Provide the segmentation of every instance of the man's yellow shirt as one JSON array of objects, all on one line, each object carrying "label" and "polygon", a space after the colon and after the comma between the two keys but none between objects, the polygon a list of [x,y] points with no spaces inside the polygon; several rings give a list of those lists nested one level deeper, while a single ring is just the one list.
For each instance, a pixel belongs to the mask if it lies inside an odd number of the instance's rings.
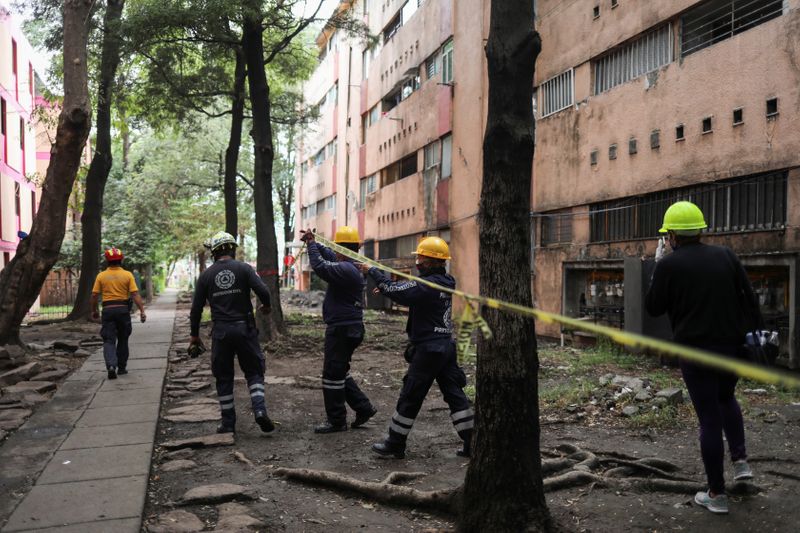
[{"label": "man's yellow shirt", "polygon": [[110,266],[104,271],[98,274],[92,290],[93,294],[101,294],[104,302],[124,300],[128,300],[132,292],[139,292],[133,275],[119,266]]}]

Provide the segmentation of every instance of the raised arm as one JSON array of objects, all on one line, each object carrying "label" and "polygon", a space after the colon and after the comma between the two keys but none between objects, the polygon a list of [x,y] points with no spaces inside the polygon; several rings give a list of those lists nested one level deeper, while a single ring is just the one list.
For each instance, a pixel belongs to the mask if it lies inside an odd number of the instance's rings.
[{"label": "raised arm", "polygon": [[347,284],[362,283],[363,280],[359,272],[353,264],[345,261],[339,262],[335,261],[335,253],[332,260],[326,259],[322,256],[321,248],[332,254],[334,253],[315,242],[309,242],[308,247],[309,261],[315,273],[328,283]]},{"label": "raised arm", "polygon": [[378,268],[373,267],[367,272],[376,283],[377,287],[381,293],[398,303],[406,306],[423,301],[429,295],[429,291],[434,290],[419,284],[415,281],[409,280],[394,282]]}]

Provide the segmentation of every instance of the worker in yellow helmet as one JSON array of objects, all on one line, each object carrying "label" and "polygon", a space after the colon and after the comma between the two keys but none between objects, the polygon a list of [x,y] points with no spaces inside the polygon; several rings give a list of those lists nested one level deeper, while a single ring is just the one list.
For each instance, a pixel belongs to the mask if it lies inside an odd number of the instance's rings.
[{"label": "worker in yellow helmet", "polygon": [[[726,247],[707,245],[701,242],[701,232],[708,226],[699,207],[689,201],[678,201],[667,209],[660,232],[668,235],[673,252],[658,260],[646,298],[646,309],[653,317],[667,313],[671,323],[674,341],[733,358],[739,357],[746,331],[763,323],[756,299],[745,271],[736,255]],[[710,489],[696,493],[695,502],[714,513],[728,514],[728,502],[725,492],[723,431],[727,439],[733,466],[733,479],[737,481],[752,478],[753,474],[747,462],[743,418],[734,394],[738,379],[736,375],[680,360],[681,371],[700,424],[700,448]]]},{"label": "worker in yellow helmet", "polygon": [[[365,280],[352,260],[316,242],[313,230],[302,231],[301,240],[307,244],[310,263],[315,273],[328,284],[323,304],[323,319],[327,326],[325,335],[322,386],[327,420],[315,428],[315,433],[325,434],[347,430],[347,404],[355,413],[355,418],[350,427],[359,428],[378,412],[349,373],[352,354],[363,341],[364,335],[363,315]],[[335,233],[334,242],[353,251],[358,251],[360,242],[357,230],[349,226],[341,226]]]},{"label": "worker in yellow helmet", "polygon": [[[372,450],[380,455],[401,459],[405,457],[406,441],[431,385],[436,381],[451,412],[451,420],[464,445],[456,453],[460,456],[469,457],[471,450],[471,443],[474,421],[474,414],[469,400],[463,391],[467,377],[458,365],[451,316],[452,297],[449,293],[439,291],[412,280],[393,282],[379,269],[362,264],[360,268],[371,276],[381,293],[398,303],[409,307],[407,327],[409,342],[405,356],[410,365],[406,374],[394,414],[389,425],[388,436],[384,441],[373,445]],[[455,289],[456,281],[446,270],[446,261],[451,258],[447,243],[439,237],[427,237],[419,243],[416,252],[416,265],[420,277],[442,286]]]}]

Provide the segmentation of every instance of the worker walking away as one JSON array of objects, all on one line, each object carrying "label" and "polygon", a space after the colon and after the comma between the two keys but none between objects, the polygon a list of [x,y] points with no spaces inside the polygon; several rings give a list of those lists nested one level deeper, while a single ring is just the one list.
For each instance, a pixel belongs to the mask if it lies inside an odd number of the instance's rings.
[{"label": "worker walking away", "polygon": [[129,354],[128,339],[132,332],[131,316],[131,299],[138,306],[142,324],[146,321],[144,306],[133,275],[120,266],[125,256],[118,248],[112,247],[104,252],[108,267],[98,274],[95,280],[90,301],[91,315],[94,320],[101,318],[98,312],[98,300],[101,296],[103,307],[102,311],[101,334],[103,341],[103,353],[109,379],[116,379],[118,375],[128,374],[127,365]]},{"label": "worker walking away", "polygon": [[[365,282],[363,275],[350,259],[316,242],[312,230],[302,231],[302,239],[307,245],[310,264],[315,273],[328,284],[323,304],[323,319],[326,325],[322,382],[324,402],[327,420],[313,429],[316,433],[325,434],[347,430],[347,404],[355,413],[355,418],[350,427],[357,428],[363,426],[377,411],[349,373],[353,353],[364,339],[363,313]],[[357,229],[343,225],[335,231],[334,242],[353,251],[358,251],[360,243]]]},{"label": "worker walking away", "polygon": [[[667,233],[673,252],[658,260],[646,298],[646,309],[653,317],[668,313],[675,342],[733,358],[741,357],[741,349],[746,332],[763,322],[755,296],[745,271],[736,255],[728,248],[703,244],[700,238],[701,230],[707,227],[702,211],[692,202],[680,201],[670,206],[665,213],[661,233]],[[701,453],[709,485],[708,491],[698,492],[694,501],[714,513],[728,513],[728,500],[725,493],[723,432],[727,440],[733,465],[733,477],[735,481],[753,478],[753,474],[747,463],[743,417],[734,393],[738,378],[733,374],[681,360],[680,368],[699,421]]]},{"label": "worker walking away", "polygon": [[[361,269],[372,277],[381,293],[398,303],[410,307],[406,329],[410,343],[406,351],[405,357],[409,364],[394,414],[389,425],[388,436],[384,441],[373,445],[372,450],[381,455],[401,459],[405,457],[406,441],[432,383],[436,381],[450,410],[452,422],[464,446],[456,452],[459,456],[470,457],[474,417],[470,402],[463,390],[466,385],[466,376],[458,365],[451,316],[452,295],[413,281],[393,282],[379,269],[361,265]],[[419,243],[416,252],[416,265],[421,278],[454,290],[457,282],[446,271],[446,261],[450,259],[449,247],[445,241],[437,237],[427,237]]]},{"label": "worker walking away", "polygon": [[234,359],[238,357],[239,365],[245,375],[255,420],[265,434],[271,432],[276,428],[267,414],[264,385],[265,359],[259,343],[251,299],[251,289],[261,301],[260,311],[266,314],[271,311],[269,293],[267,287],[251,266],[235,259],[236,241],[232,235],[220,231],[212,237],[208,245],[214,258],[214,264],[207,268],[198,278],[190,314],[190,353],[198,353],[197,347],[202,346],[199,336],[199,327],[204,305],[209,301],[213,323],[212,332],[212,372],[216,381],[216,386],[221,412],[221,422],[217,433],[235,433],[236,418],[234,398]]}]

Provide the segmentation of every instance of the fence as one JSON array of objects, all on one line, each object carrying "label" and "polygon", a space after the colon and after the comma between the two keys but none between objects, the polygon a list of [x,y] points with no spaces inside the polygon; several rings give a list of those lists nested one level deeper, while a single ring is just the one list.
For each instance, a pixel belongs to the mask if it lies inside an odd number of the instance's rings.
[{"label": "fence", "polygon": [[78,279],[70,277],[60,277],[55,278],[51,275],[45,281],[40,291],[39,301],[28,312],[25,319],[26,322],[32,322],[42,320],[49,320],[65,318],[71,310],[76,298],[78,283]]}]

